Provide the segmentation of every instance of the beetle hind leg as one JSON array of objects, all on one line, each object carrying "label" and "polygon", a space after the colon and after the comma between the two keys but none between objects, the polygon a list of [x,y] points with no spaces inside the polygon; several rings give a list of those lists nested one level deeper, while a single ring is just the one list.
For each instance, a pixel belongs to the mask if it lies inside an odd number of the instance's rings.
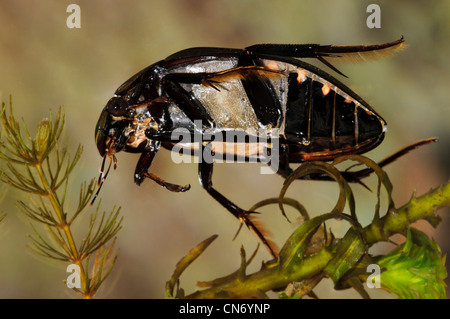
[{"label": "beetle hind leg", "polygon": [[244,210],[234,204],[214,188],[213,189],[212,181],[213,163],[207,163],[203,161],[199,163],[199,179],[200,183],[205,190],[243,224],[244,224],[256,234],[269,251],[274,258],[277,258],[278,254],[278,249],[274,243],[268,238],[268,231],[252,216],[259,213]]},{"label": "beetle hind leg", "polygon": [[336,68],[328,61],[324,58],[336,58],[340,61],[362,62],[368,60],[374,60],[384,56],[389,56],[394,54],[405,47],[403,36],[401,39],[388,43],[373,45],[340,45],[336,46],[332,45],[306,44],[259,44],[248,47],[244,49],[251,54],[300,58],[315,58],[342,76],[346,76]]}]

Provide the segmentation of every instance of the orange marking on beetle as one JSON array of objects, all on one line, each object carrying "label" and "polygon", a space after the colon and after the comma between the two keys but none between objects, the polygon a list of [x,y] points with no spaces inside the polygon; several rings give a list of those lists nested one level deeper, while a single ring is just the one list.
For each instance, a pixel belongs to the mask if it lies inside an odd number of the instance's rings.
[{"label": "orange marking on beetle", "polygon": [[322,88],[322,92],[324,96],[328,95],[331,89],[329,85],[327,84],[329,83],[324,83]]},{"label": "orange marking on beetle", "polygon": [[276,61],[270,60],[269,61],[265,63],[266,67],[271,70],[276,70],[277,72],[280,68],[279,69],[279,65]]},{"label": "orange marking on beetle", "polygon": [[304,69],[298,68],[297,71],[297,75],[298,73],[297,79],[298,83],[302,83],[307,77],[306,71]]}]

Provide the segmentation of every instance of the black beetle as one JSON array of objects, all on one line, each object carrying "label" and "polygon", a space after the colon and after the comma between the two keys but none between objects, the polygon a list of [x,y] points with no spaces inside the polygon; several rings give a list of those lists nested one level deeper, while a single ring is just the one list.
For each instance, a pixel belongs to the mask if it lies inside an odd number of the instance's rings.
[{"label": "black beetle", "polygon": [[[116,153],[123,151],[141,154],[134,175],[134,181],[139,186],[145,178],[150,178],[171,191],[182,192],[188,190],[190,186],[182,186],[166,182],[148,171],[159,148],[190,150],[190,154],[196,155],[209,154],[217,158],[229,153],[227,134],[242,133],[247,137],[240,141],[249,146],[252,137],[262,138],[265,143],[258,142],[257,150],[232,151],[234,157],[251,158],[268,161],[277,173],[285,177],[292,171],[288,164],[316,160],[327,161],[346,154],[359,154],[371,150],[382,142],[386,127],[385,121],[362,99],[345,85],[323,70],[302,61],[297,58],[315,58],[343,76],[327,59],[350,59],[363,60],[389,55],[403,47],[404,42],[403,38],[393,42],[379,45],[361,46],[338,46],[311,44],[290,45],[278,44],[261,44],[239,49],[201,47],[183,50],[145,68],[121,85],[102,111],[95,130],[95,137],[98,149],[103,161],[99,182],[99,190],[113,162],[116,167]],[[259,229],[250,220],[248,211],[241,209],[212,187],[213,161],[199,160],[199,179],[202,187],[237,218],[255,232],[275,257],[276,253]],[[342,172],[348,181],[356,182],[371,173],[370,168],[354,173]],[[385,165],[411,149],[431,141],[427,140],[416,143],[379,163]],[[204,138],[198,143],[185,143],[175,132],[184,132],[193,137],[199,136]],[[109,167],[104,174],[105,157],[110,157]],[[318,175],[313,179],[327,179]]]}]

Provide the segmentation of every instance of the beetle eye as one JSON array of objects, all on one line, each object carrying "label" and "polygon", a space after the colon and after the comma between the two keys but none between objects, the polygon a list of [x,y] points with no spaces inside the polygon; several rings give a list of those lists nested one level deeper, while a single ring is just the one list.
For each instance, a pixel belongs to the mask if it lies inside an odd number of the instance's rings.
[{"label": "beetle eye", "polygon": [[129,107],[128,103],[124,100],[122,98],[116,97],[112,97],[108,102],[106,106],[107,111],[112,115],[115,116],[121,116],[125,115]]}]

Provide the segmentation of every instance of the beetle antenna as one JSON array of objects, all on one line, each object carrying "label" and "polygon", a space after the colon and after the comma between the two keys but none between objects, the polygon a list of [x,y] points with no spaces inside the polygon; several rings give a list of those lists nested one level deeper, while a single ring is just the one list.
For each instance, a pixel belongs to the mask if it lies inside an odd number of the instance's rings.
[{"label": "beetle antenna", "polygon": [[104,167],[106,158],[106,154],[103,158],[102,164],[98,181],[98,187],[97,191],[94,196],[90,204],[90,206],[92,206],[98,196],[99,193],[109,172],[113,161],[114,161],[114,168],[116,168],[117,161],[115,155],[109,156],[110,160],[108,168],[105,174],[104,173]]},{"label": "beetle antenna", "polygon": [[[117,159],[114,153],[112,156],[112,157],[114,164],[114,170],[118,169],[117,168]],[[109,169],[108,167],[108,171],[109,173]],[[111,162],[110,165],[111,167]]]},{"label": "beetle antenna", "polygon": [[99,176],[97,184],[98,187],[100,187],[101,181],[103,176],[104,168],[106,158],[106,154],[103,158],[101,167]]}]

